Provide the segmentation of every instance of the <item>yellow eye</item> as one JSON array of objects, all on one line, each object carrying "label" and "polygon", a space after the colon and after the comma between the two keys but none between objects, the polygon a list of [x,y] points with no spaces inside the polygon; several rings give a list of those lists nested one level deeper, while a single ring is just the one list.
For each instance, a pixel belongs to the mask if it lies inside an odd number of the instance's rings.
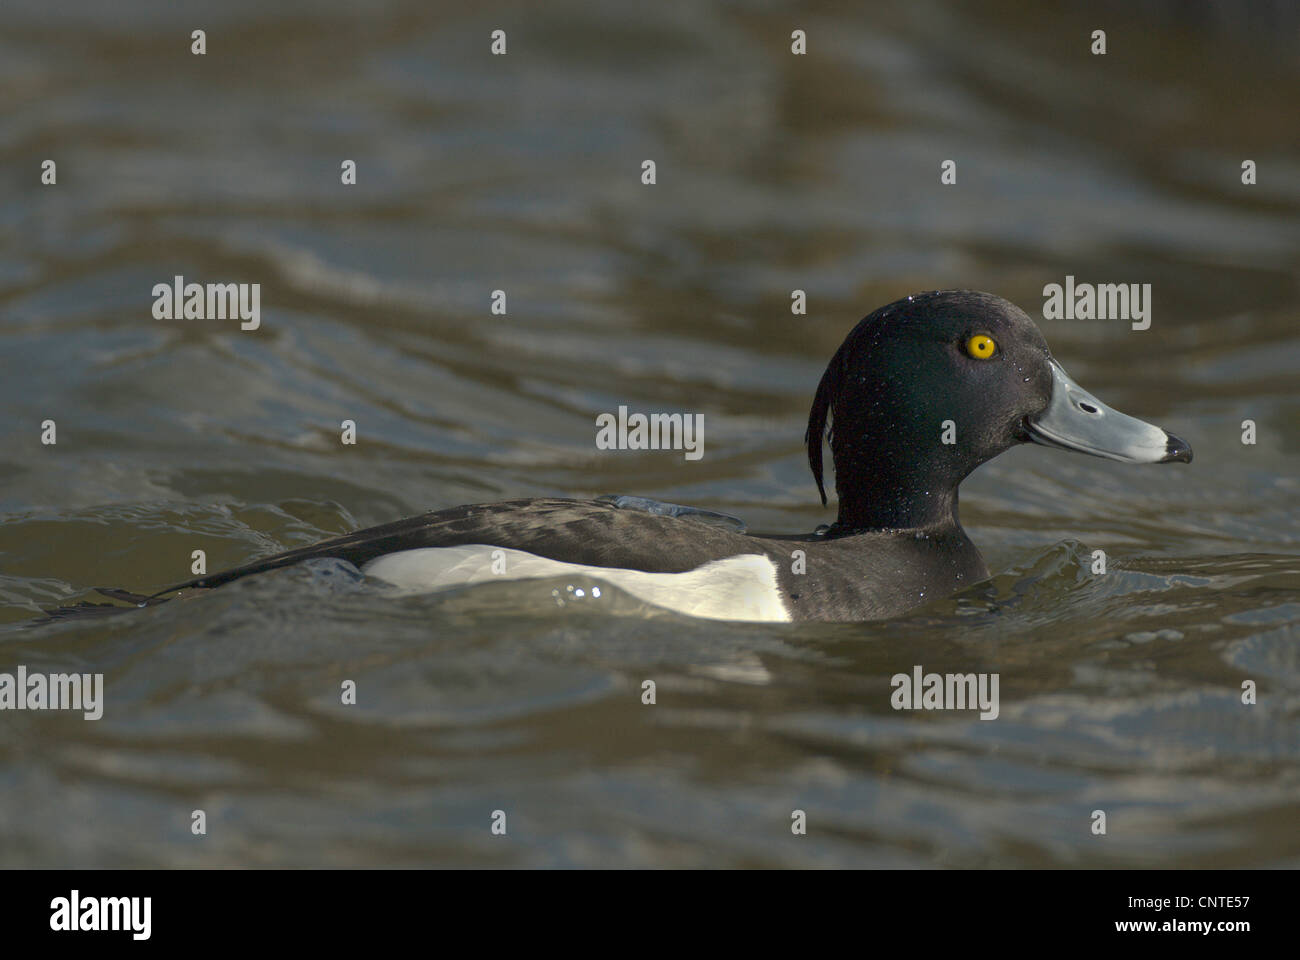
[{"label": "yellow eye", "polygon": [[966,344],[967,353],[974,358],[983,360],[988,359],[992,356],[996,348],[996,344],[990,337],[983,335],[977,335],[970,338]]}]

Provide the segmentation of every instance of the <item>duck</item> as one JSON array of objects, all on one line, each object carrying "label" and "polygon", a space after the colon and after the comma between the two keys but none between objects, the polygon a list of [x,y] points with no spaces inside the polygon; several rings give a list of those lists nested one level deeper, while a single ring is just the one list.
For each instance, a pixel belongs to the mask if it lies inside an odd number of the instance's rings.
[{"label": "duck", "polygon": [[1006,299],[976,290],[940,290],[914,294],[881,307],[856,323],[832,358],[815,390],[804,438],[810,470],[825,507],[823,447],[831,449],[838,514],[834,522],[808,534],[751,535],[741,519],[713,511],[625,494],[586,499],[534,498],[456,506],[360,530],[179,583],[147,596],[103,588],[105,596],[145,606],[320,557],[346,561],[396,595],[428,593],[486,581],[582,577],[623,591],[651,606],[702,619],[760,622],[877,620],[895,617],[988,578],[989,568],[959,520],[959,486],[974,470],[1014,446],[1035,444],[1131,464],[1192,462],[1192,449],[1182,438],[1105,405],[1069,376],[1028,314]]}]

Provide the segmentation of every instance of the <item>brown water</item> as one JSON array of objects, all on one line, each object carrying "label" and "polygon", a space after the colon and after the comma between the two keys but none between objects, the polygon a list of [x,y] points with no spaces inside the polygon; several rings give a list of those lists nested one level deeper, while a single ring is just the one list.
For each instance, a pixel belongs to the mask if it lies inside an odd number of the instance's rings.
[{"label": "brown water", "polygon": [[[1015,5],[743,5],[447,4],[319,4],[290,16],[263,4],[63,4],[7,3],[0,32],[0,432],[0,670],[104,672],[105,715],[0,712],[0,865],[1296,866],[1300,859],[1300,559],[1297,545],[1300,331],[1300,68],[1292,13],[1232,14],[1221,4],[1105,6],[1089,17]],[[903,619],[857,626],[729,625],[656,612],[613,590],[577,601],[565,581],[501,584],[394,602],[335,563],[287,569],[181,602],[111,618],[28,626],[43,607],[94,598],[98,584],[148,590],[188,575],[191,550],[206,550],[210,570],[428,508],[529,495],[641,494],[743,515],[754,530],[805,531],[832,518],[819,504],[799,445],[813,388],[828,358],[857,318],[892,298],[935,287],[985,288],[1041,316],[1044,284],[1082,281],[1153,284],[1153,322],[1042,321],[1045,336],[1074,377],[1109,403],[1187,438],[1194,464],[1144,469],[1029,447],[1001,456],[963,486],[962,517],[996,575]],[[706,456],[595,451],[593,417],[618,407],[704,413]],[[242,334],[233,321],[155,321],[151,288],[174,277],[262,283],[262,329]],[[892,711],[889,677],[913,669],[1001,674],[1001,716]],[[1087,54],[1089,32],[1108,28],[1108,56]],[[788,53],[792,28],[809,31],[809,56]],[[508,55],[488,56],[489,32],[507,29]],[[957,159],[958,185],[939,185],[939,162]],[[793,288],[808,290],[809,316],[790,315]],[[188,53],[193,28],[209,31],[206,57]],[[337,443],[342,419],[359,424],[355,448]],[[341,160],[357,160],[357,186],[339,185]],[[1240,184],[1241,160],[1258,162],[1258,186]],[[38,184],[45,158],[57,160],[57,186]],[[207,811],[208,835],[190,834],[191,810]],[[809,835],[791,836],[793,809],[807,811]],[[640,184],[642,160],[657,160],[658,185]],[[487,311],[496,288],[508,291],[507,316]],[[357,682],[358,705],[339,705],[342,681]],[[57,446],[39,443],[44,419],[57,421]],[[496,809],[508,815],[506,838],[489,833]],[[1242,681],[1258,684],[1258,704],[1241,705]],[[1104,577],[1090,572],[1095,549],[1111,558]],[[1097,808],[1109,816],[1104,838],[1089,830]]]}]

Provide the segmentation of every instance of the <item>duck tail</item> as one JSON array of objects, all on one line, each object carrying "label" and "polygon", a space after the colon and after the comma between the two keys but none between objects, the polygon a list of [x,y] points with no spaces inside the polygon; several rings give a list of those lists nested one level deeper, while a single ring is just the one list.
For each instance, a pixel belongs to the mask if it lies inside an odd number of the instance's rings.
[{"label": "duck tail", "polygon": [[119,601],[130,605],[125,607],[119,603],[98,603],[84,600],[74,604],[43,610],[45,616],[33,622],[40,623],[109,616],[167,602],[172,598],[160,596],[173,591],[178,588],[170,588],[153,595],[144,595],[118,588],[108,588],[96,587],[95,592],[110,599]]},{"label": "duck tail", "polygon": [[[161,598],[160,594],[144,595],[117,588],[109,588],[95,587],[96,592],[111,599],[119,600],[137,607],[144,607],[166,602],[168,598]],[[172,592],[169,590],[164,590],[159,593]]]}]

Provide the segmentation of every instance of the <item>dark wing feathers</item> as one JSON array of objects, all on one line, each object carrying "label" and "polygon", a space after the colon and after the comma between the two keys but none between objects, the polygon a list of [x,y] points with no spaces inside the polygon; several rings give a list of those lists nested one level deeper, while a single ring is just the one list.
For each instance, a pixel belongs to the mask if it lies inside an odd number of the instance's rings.
[{"label": "dark wing feathers", "polygon": [[597,500],[532,499],[460,506],[365,529],[171,586],[155,596],[191,587],[213,587],[244,577],[315,558],[339,558],[359,566],[381,555],[399,550],[477,544],[514,548],[562,562],[640,569],[650,572],[684,572],[711,561],[738,554],[766,552],[759,540],[689,516],[669,517],[620,508]]}]

